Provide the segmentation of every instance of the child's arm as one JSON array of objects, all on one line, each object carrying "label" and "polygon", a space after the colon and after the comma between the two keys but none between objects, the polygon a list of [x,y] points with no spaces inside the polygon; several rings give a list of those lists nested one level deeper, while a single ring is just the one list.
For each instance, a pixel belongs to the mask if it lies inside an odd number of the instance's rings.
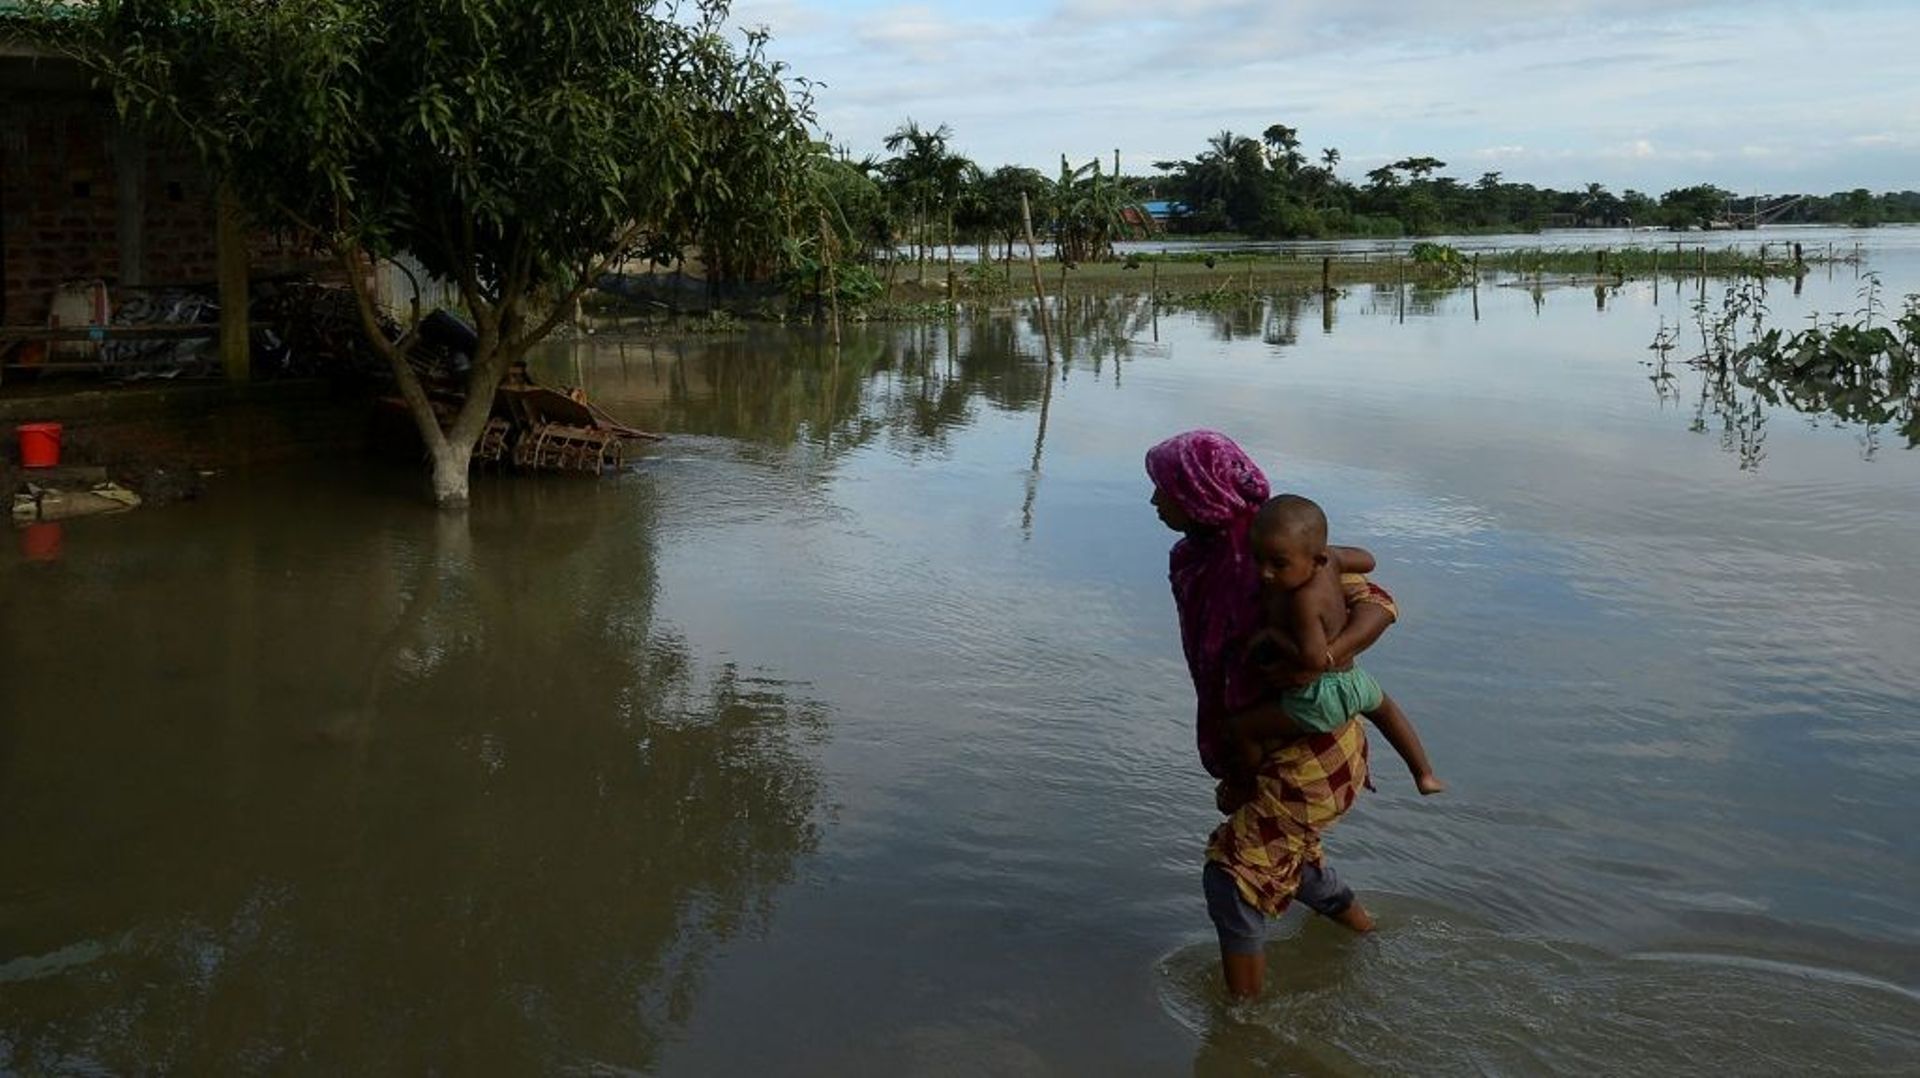
[{"label": "child's arm", "polygon": [[1302,671],[1316,676],[1334,668],[1329,639],[1318,608],[1317,585],[1310,584],[1296,589],[1287,596],[1291,642],[1298,653],[1298,666]]}]

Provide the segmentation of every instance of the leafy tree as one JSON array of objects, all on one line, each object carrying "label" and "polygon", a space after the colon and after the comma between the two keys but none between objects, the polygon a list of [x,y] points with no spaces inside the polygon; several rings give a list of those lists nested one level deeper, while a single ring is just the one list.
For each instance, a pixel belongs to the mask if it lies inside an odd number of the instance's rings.
[{"label": "leafy tree", "polygon": [[1647,223],[1655,218],[1658,207],[1657,202],[1646,194],[1633,189],[1627,189],[1621,194],[1622,211],[1631,223]]},{"label": "leafy tree", "polygon": [[979,186],[983,227],[1005,239],[1007,257],[1013,257],[1014,246],[1023,237],[1022,196],[1026,196],[1030,210],[1036,221],[1045,222],[1052,216],[1054,184],[1036,169],[1017,166],[1002,166],[979,180]]},{"label": "leafy tree", "polygon": [[1842,195],[1836,195],[1834,200],[1846,223],[1861,227],[1869,227],[1878,224],[1882,218],[1881,210],[1868,190],[1864,188],[1857,188]]},{"label": "leafy tree", "polygon": [[1417,156],[1406,158],[1394,163],[1393,168],[1406,172],[1413,180],[1421,180],[1430,176],[1435,172],[1445,167],[1445,162],[1430,156]]},{"label": "leafy tree", "polygon": [[1710,184],[1702,184],[1668,191],[1661,196],[1660,203],[1661,213],[1668,225],[1678,228],[1693,226],[1705,227],[1722,216],[1731,193]]},{"label": "leafy tree", "polygon": [[892,221],[885,194],[866,165],[823,155],[812,161],[812,183],[820,203],[845,250],[863,259],[870,258],[874,250],[887,247],[892,241]]},{"label": "leafy tree", "polygon": [[821,213],[839,216],[826,165],[831,159],[826,146],[813,140],[808,127],[813,113],[809,84],[799,79],[800,95],[793,95],[782,78],[784,66],[766,58],[767,35],[762,29],[745,34],[745,49],[735,52],[717,32],[691,36],[688,62],[677,72],[687,81],[676,87],[699,121],[691,130],[696,166],[682,184],[668,220],[669,230],[684,244],[697,244],[709,284],[717,291],[724,282],[768,279],[784,269],[791,254],[818,236]]},{"label": "leafy tree", "polygon": [[1604,185],[1590,182],[1578,199],[1576,213],[1582,225],[1616,225],[1626,215],[1621,200],[1607,191]]},{"label": "leafy tree", "polygon": [[1267,185],[1267,164],[1261,143],[1225,129],[1209,139],[1206,149],[1190,160],[1157,162],[1155,167],[1171,173],[1171,187],[1188,210],[1189,224],[1202,231],[1224,228],[1248,229],[1260,217]]},{"label": "leafy tree", "polygon": [[1400,182],[1398,173],[1399,165],[1390,163],[1368,171],[1366,175],[1370,186],[1376,190],[1397,187]]},{"label": "leafy tree", "polygon": [[[432,458],[432,492],[443,507],[466,503],[470,457],[505,369],[552,329],[605,267],[630,250],[705,236],[724,262],[755,241],[729,218],[768,177],[755,155],[784,155],[808,121],[804,104],[789,100],[756,41],[742,54],[720,39],[721,0],[682,10],[636,0],[100,0],[79,17],[53,0],[28,0],[36,16],[61,25],[60,43],[100,74],[122,114],[190,145],[260,224],[302,230],[334,253],[358,295],[368,337],[387,357]],[[380,330],[366,271],[371,262],[406,252],[456,286],[479,334],[463,402],[444,429],[406,353]],[[742,169],[738,188],[724,170]]]},{"label": "leafy tree", "polygon": [[1114,241],[1127,231],[1131,214],[1144,221],[1145,212],[1131,197],[1118,178],[1103,176],[1098,157],[1074,169],[1063,154],[1060,174],[1051,194],[1052,220],[1058,255],[1067,262],[1094,261],[1112,257]]}]

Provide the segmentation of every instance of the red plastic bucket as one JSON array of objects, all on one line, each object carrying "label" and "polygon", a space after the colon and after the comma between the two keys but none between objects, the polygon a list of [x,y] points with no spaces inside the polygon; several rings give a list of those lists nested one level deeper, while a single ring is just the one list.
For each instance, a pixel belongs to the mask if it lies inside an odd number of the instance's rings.
[{"label": "red plastic bucket", "polygon": [[20,424],[17,428],[22,468],[53,467],[59,465],[62,426],[57,423]]}]

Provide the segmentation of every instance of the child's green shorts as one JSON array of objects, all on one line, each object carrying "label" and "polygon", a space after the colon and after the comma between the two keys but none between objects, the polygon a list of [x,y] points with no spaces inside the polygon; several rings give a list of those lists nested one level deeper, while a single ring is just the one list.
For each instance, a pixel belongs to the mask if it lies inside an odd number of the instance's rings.
[{"label": "child's green shorts", "polygon": [[1283,691],[1280,696],[1282,706],[1294,723],[1306,731],[1324,733],[1336,730],[1357,714],[1376,710],[1383,702],[1383,690],[1373,678],[1356,665],[1346,670],[1325,673],[1309,685]]}]

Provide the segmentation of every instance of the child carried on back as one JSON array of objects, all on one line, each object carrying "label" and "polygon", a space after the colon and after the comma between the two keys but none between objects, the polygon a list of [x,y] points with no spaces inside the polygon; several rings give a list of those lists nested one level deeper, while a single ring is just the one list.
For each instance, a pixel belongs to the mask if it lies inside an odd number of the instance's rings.
[{"label": "child carried on back", "polygon": [[1251,525],[1252,552],[1257,563],[1267,617],[1266,627],[1249,641],[1249,660],[1277,678],[1279,714],[1268,708],[1236,725],[1240,762],[1246,774],[1257,770],[1270,740],[1307,733],[1327,733],[1344,726],[1356,713],[1364,715],[1379,729],[1410,770],[1422,795],[1440,793],[1446,785],[1434,775],[1418,736],[1407,716],[1370,675],[1351,662],[1336,668],[1331,645],[1350,617],[1339,555],[1328,545],[1328,525],[1323,510],[1309,499],[1286,493],[1264,503]]}]

